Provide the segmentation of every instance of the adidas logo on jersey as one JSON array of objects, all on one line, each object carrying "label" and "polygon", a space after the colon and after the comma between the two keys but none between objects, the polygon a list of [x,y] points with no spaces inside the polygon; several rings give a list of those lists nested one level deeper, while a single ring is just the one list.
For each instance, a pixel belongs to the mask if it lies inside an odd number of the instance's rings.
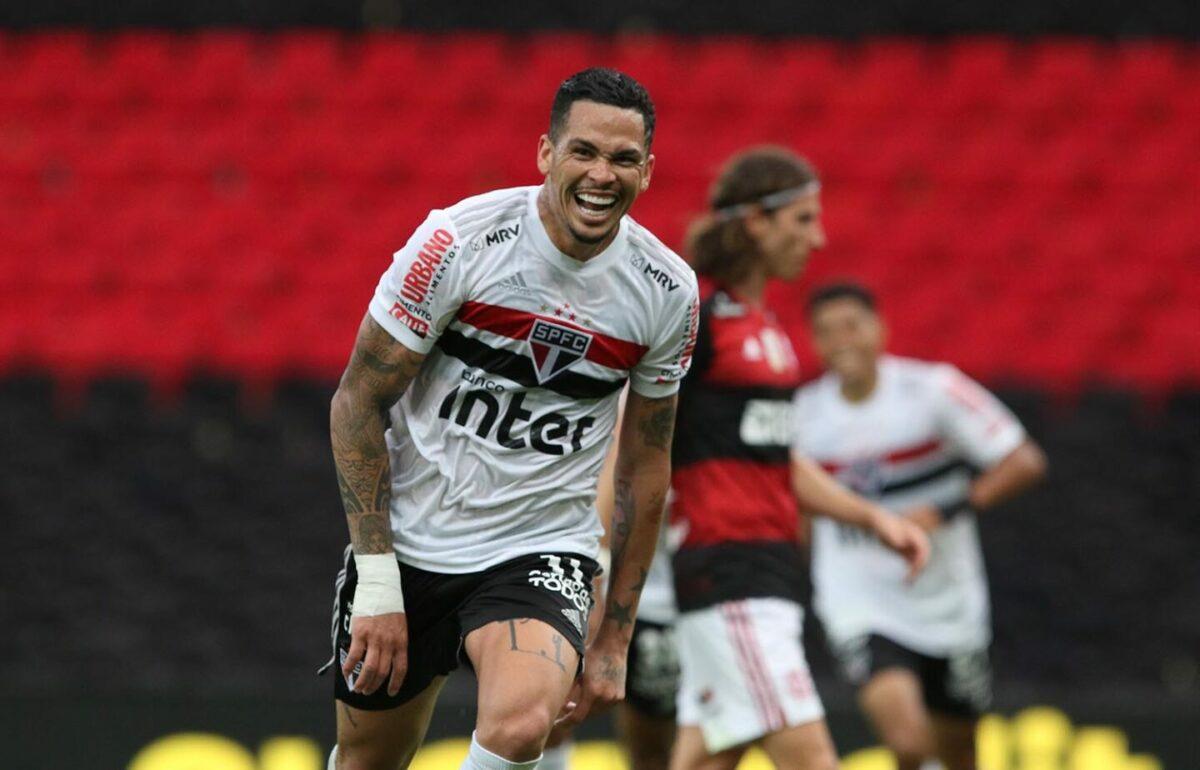
[{"label": "adidas logo on jersey", "polygon": [[499,282],[498,287],[527,296],[535,294],[535,290],[528,286],[520,272],[517,272]]}]

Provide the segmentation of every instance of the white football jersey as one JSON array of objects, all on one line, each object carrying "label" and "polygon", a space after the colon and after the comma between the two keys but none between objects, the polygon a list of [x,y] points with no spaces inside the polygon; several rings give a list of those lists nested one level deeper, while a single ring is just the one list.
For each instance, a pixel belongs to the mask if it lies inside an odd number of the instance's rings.
[{"label": "white football jersey", "polygon": [[538,186],[491,192],[430,213],[382,276],[368,311],[402,345],[428,355],[415,379],[393,409],[387,437],[392,473],[391,517],[398,557],[417,568],[446,573],[476,572],[520,555],[561,550],[595,557],[601,529],[593,506],[597,479],[616,418],[617,399],[626,381],[642,396],[663,397],[675,392],[690,363],[699,315],[696,278],[686,263],[628,216],[621,221],[616,238],[603,252],[582,263],[560,252],[552,243],[537,213]]},{"label": "white football jersey", "polygon": [[[965,504],[973,474],[1000,461],[1025,439],[1024,430],[1012,413],[990,393],[952,366],[885,355],[880,361],[876,391],[864,402],[850,403],[841,394],[838,379],[831,373],[798,391],[795,401],[795,452],[818,461],[844,485],[898,513],[921,504],[950,505]],[[815,517],[813,524],[813,564],[814,606],[834,645],[868,633],[878,633],[926,655],[939,656],[984,646],[990,642],[989,604],[984,566],[974,513],[961,513],[936,530],[931,537],[932,552],[929,564],[912,585],[905,581],[907,569],[901,557],[886,549],[873,535],[825,517]]]}]

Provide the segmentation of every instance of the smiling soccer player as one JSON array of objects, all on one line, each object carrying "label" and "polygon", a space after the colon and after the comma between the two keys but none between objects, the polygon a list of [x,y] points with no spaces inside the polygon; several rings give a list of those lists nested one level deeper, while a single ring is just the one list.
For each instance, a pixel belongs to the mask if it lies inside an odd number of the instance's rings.
[{"label": "smiling soccer player", "polygon": [[[443,680],[463,659],[479,678],[478,720],[464,769],[519,770],[535,766],[555,719],[581,720],[593,702],[610,703],[623,696],[627,650],[646,572],[652,558],[669,481],[676,394],[695,346],[698,300],[695,276],[684,262],[626,214],[652,178],[655,111],[646,90],[626,74],[591,68],[566,79],[554,99],[549,130],[537,143],[541,186],[494,191],[429,213],[380,280],[331,408],[332,447],[351,537],[338,583],[334,621],[338,742],[330,767],[393,769],[411,761],[424,735]],[[618,444],[611,577],[605,622],[584,654],[600,527],[593,507],[596,483],[617,414],[619,392],[630,383]]]}]

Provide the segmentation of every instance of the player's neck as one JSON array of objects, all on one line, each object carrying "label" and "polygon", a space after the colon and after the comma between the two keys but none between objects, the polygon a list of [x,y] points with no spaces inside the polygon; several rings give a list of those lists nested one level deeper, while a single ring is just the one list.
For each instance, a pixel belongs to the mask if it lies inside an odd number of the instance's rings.
[{"label": "player's neck", "polygon": [[569,230],[551,210],[547,197],[548,193],[545,186],[537,196],[537,210],[542,226],[554,247],[564,254],[580,262],[585,262],[605,250],[613,241],[617,233],[617,227],[601,241],[594,244],[582,242],[572,236]]},{"label": "player's neck", "polygon": [[852,403],[860,403],[870,398],[875,391],[878,383],[878,366],[876,365],[862,378],[856,380],[840,379],[840,390],[843,398]]},{"label": "player's neck", "polygon": [[739,282],[728,285],[726,291],[741,303],[760,309],[764,303],[767,279],[765,272],[756,271]]}]

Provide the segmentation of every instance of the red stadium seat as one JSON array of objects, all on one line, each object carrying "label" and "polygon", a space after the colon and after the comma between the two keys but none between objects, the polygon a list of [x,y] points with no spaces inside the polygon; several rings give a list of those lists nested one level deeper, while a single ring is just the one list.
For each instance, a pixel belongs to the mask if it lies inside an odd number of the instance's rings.
[{"label": "red stadium seat", "polygon": [[[816,281],[857,275],[881,292],[901,352],[947,357],[986,377],[1027,378],[1060,388],[1107,377],[1156,390],[1199,379],[1200,229],[1200,56],[1166,41],[1099,43],[1046,39],[1027,45],[990,37],[931,43],[879,39],[860,43],[558,34],[519,38],[473,33],[448,35],[208,32],[188,36],[141,32],[104,38],[72,33],[7,35],[0,43],[0,230],[11,234],[1,261],[0,297],[19,292],[25,312],[0,313],[0,363],[31,356],[77,380],[121,363],[168,381],[187,368],[206,367],[263,381],[289,373],[335,374],[377,277],[428,209],[497,186],[537,183],[535,140],[547,128],[550,94],[565,75],[593,63],[616,65],[641,78],[658,100],[656,180],[634,214],[669,243],[681,245],[688,222],[705,208],[708,186],[723,159],[748,144],[781,141],[811,157],[823,175],[830,247],[814,259],[804,283],[771,291],[781,317],[803,338],[802,292]],[[71,340],[48,340],[37,321],[71,313]],[[161,334],[164,313],[187,325],[186,335]],[[12,329],[29,318],[35,331]]]}]

